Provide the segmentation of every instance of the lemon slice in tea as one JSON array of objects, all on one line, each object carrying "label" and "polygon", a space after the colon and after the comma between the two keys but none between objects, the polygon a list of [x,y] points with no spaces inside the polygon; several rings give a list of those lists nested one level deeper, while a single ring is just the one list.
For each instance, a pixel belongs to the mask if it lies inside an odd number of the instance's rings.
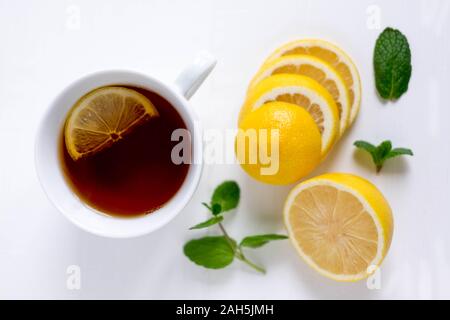
[{"label": "lemon slice in tea", "polygon": [[130,132],[137,126],[154,117],[159,115],[157,110],[150,100],[143,95],[136,91],[128,88],[110,86],[112,87],[103,87],[92,91],[81,98],[73,107],[66,121],[64,134],[66,147],[69,154],[75,160],[94,154],[107,148]]}]

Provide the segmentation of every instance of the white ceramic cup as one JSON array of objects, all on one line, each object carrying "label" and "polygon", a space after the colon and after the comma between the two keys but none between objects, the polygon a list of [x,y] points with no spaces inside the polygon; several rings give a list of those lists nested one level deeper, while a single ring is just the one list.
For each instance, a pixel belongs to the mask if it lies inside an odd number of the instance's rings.
[{"label": "white ceramic cup", "polygon": [[[76,81],[63,90],[51,104],[43,118],[37,136],[35,151],[35,163],[38,176],[43,189],[50,200],[71,222],[83,229],[97,235],[116,238],[128,238],[147,234],[163,226],[179,214],[191,198],[199,182],[202,169],[202,140],[201,133],[196,116],[188,101],[215,66],[216,60],[206,52],[198,55],[197,59],[180,74],[173,85],[168,85],[156,79],[146,75],[129,71],[104,71],[88,75]],[[168,203],[151,214],[130,218],[122,218],[109,216],[101,213],[90,207],[76,196],[66,182],[60,164],[58,148],[61,134],[67,114],[70,109],[80,97],[96,88],[110,85],[128,85],[145,88],[158,94],[166,99],[180,114],[191,134],[192,152],[192,161],[186,178],[181,187]]]}]

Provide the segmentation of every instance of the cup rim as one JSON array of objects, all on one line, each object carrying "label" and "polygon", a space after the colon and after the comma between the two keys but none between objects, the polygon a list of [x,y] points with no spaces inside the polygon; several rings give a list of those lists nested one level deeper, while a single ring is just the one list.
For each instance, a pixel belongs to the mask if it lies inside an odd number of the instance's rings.
[{"label": "cup rim", "polygon": [[[192,197],[199,183],[203,167],[201,129],[197,115],[187,99],[179,92],[175,86],[168,85],[153,77],[139,72],[127,70],[104,70],[85,75],[72,82],[59,92],[50,103],[40,120],[35,140],[35,167],[39,183],[50,202],[70,221],[82,229],[96,235],[113,238],[131,238],[148,234],[164,226],[177,216],[184,208]],[[167,100],[177,111],[183,119],[188,129],[191,133],[192,153],[192,162],[185,180],[182,185],[172,198],[160,208],[149,214],[129,218],[117,217],[99,213],[98,211],[84,203],[70,188],[64,177],[59,163],[58,144],[53,142],[53,147],[48,144],[55,141],[54,133],[58,130],[56,139],[58,139],[68,111],[76,100],[72,104],[61,105],[63,101],[78,99],[86,93],[99,87],[113,84],[132,85],[145,88],[154,91]],[[57,168],[49,168],[55,161],[57,162]]]}]

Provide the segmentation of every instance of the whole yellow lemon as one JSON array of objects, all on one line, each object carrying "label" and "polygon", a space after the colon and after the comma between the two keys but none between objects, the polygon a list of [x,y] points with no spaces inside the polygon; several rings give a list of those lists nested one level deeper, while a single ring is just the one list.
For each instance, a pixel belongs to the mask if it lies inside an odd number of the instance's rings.
[{"label": "whole yellow lemon", "polygon": [[321,161],[321,136],[315,121],[305,109],[293,104],[282,102],[270,102],[250,113],[240,122],[235,144],[237,158],[243,169],[251,176],[259,181],[270,184],[283,185],[295,182],[309,174]]}]

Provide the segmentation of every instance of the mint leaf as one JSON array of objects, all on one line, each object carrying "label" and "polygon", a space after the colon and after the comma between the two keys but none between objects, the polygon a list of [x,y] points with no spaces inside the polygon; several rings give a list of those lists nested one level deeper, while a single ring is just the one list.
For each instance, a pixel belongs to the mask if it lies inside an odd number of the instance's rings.
[{"label": "mint leaf", "polygon": [[379,163],[379,158],[378,151],[377,147],[372,144],[368,142],[359,140],[354,142],[354,146],[355,146],[360,149],[364,150],[370,154],[375,164]]},{"label": "mint leaf", "polygon": [[386,159],[387,155],[388,155],[392,148],[392,143],[389,141],[383,141],[376,149],[376,156],[374,159],[374,161],[377,167],[378,172],[379,171],[383,165],[383,164]]},{"label": "mint leaf", "polygon": [[384,141],[379,145],[375,147],[375,146],[367,142],[359,140],[361,141],[355,141],[354,145],[358,148],[369,152],[376,167],[377,174],[381,170],[386,160],[403,155],[408,155],[412,156],[413,152],[409,149],[405,148],[398,148],[392,149],[392,143],[388,140]]},{"label": "mint leaf", "polygon": [[388,27],[381,33],[376,42],[373,59],[375,75],[376,87],[379,94],[382,98],[389,100],[395,100],[408,90],[408,86],[412,71],[411,58],[411,52],[407,38],[398,30]]},{"label": "mint leaf", "polygon": [[223,216],[216,216],[214,217],[196,225],[190,228],[190,230],[206,228],[210,226],[214,225],[223,221]]},{"label": "mint leaf", "polygon": [[376,146],[375,146],[372,144],[365,141],[361,141],[361,140],[359,141],[355,141],[354,144],[355,146],[368,152],[371,154],[375,154],[376,152]]},{"label": "mint leaf", "polygon": [[241,247],[258,248],[266,244],[271,241],[288,239],[288,237],[284,235],[270,234],[266,234],[264,235],[258,235],[245,237],[241,242],[240,245]]},{"label": "mint leaf", "polygon": [[367,151],[371,156],[373,161],[377,168],[377,172],[378,171],[378,167],[381,162],[381,160],[379,156],[378,148],[374,145],[370,143],[365,141],[360,140],[354,142],[354,146],[355,146],[360,149]]},{"label": "mint leaf", "polygon": [[217,215],[221,213],[222,211],[222,206],[219,204],[218,203],[214,203],[212,206],[212,207],[211,211],[213,215]]},{"label": "mint leaf", "polygon": [[413,153],[411,149],[403,148],[394,148],[396,149],[392,149],[387,156],[388,159],[403,155],[408,155],[413,156]]},{"label": "mint leaf", "polygon": [[220,212],[214,213],[214,209],[213,212],[215,215],[219,213],[228,211],[236,208],[239,202],[240,196],[240,190],[238,184],[234,181],[225,181],[216,188],[213,194],[211,202],[211,206],[214,208],[215,205],[220,205]]},{"label": "mint leaf", "polygon": [[224,268],[233,262],[234,256],[234,251],[227,240],[224,236],[214,236],[212,237],[206,237],[192,240],[186,243],[183,250],[185,255],[193,262],[198,265],[205,267],[205,268],[216,269]]},{"label": "mint leaf", "polygon": [[201,204],[206,207],[213,215],[217,215],[221,213],[222,212],[222,208],[220,204],[216,203],[212,204],[211,206],[204,202]]}]

